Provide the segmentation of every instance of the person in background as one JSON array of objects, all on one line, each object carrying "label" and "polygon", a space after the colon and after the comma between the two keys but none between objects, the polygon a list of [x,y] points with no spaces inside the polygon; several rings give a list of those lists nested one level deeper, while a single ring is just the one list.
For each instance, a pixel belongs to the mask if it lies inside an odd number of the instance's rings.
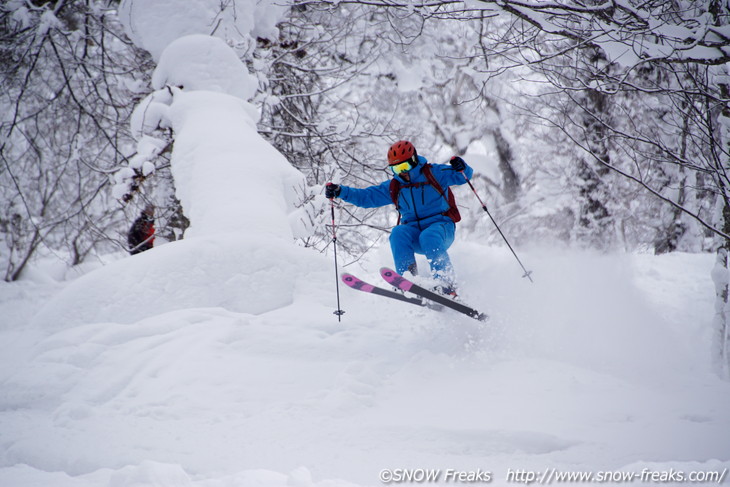
[{"label": "person in background", "polygon": [[390,244],[397,272],[403,274],[409,270],[414,276],[418,274],[415,254],[425,254],[433,276],[440,282],[435,290],[452,297],[457,297],[454,269],[447,251],[453,242],[455,235],[455,223],[461,220],[449,186],[465,184],[474,172],[461,157],[453,156],[448,164],[429,164],[426,158],[417,154],[415,146],[410,141],[398,141],[390,147],[387,153],[388,165],[393,174],[393,178],[380,184],[361,189],[330,183],[325,186],[325,196],[330,199],[338,197],[359,207],[370,208],[394,204],[399,212],[399,222],[390,234]]},{"label": "person in background", "polygon": [[155,231],[154,222],[154,207],[148,204],[142,211],[140,215],[134,222],[127,235],[130,255],[134,255],[153,248]]}]

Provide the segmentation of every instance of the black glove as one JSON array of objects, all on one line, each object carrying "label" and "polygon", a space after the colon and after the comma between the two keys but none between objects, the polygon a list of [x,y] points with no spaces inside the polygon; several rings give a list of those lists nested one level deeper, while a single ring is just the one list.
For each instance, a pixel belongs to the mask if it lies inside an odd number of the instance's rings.
[{"label": "black glove", "polygon": [[466,164],[464,160],[460,157],[459,156],[455,156],[451,158],[449,162],[454,170],[458,172],[464,171],[466,168]]},{"label": "black glove", "polygon": [[325,187],[325,195],[327,199],[332,199],[339,196],[341,192],[341,188],[340,185],[332,183],[327,183]]}]

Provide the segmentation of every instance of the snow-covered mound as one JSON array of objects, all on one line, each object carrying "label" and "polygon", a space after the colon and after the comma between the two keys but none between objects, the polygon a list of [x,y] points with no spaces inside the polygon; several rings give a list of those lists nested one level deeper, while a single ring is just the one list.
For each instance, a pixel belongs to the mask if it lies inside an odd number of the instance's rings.
[{"label": "snow-covered mound", "polygon": [[158,314],[181,309],[218,307],[239,313],[259,314],[289,305],[293,302],[298,279],[328,264],[324,258],[286,242],[264,236],[231,234],[187,239],[167,244],[130,258],[116,261],[71,283],[60,293],[48,302],[31,320],[34,326],[50,329],[97,322],[130,323]]}]

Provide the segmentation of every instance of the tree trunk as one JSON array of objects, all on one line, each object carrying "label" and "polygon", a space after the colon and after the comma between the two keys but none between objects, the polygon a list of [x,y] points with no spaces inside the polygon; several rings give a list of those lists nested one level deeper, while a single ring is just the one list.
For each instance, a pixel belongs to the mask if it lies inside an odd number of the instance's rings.
[{"label": "tree trunk", "polygon": [[[582,158],[578,162],[578,179],[580,204],[578,236],[580,240],[596,248],[605,250],[613,246],[615,238],[612,216],[608,206],[610,191],[605,180],[609,175],[610,171],[605,165]],[[609,119],[610,103],[609,97],[603,92],[585,87],[581,98],[582,122],[585,144],[592,156],[606,164],[611,164],[609,149],[608,131],[601,121]],[[590,73],[597,72],[599,64],[605,62],[605,57],[599,49],[583,49],[584,61]],[[590,74],[584,81],[586,87],[591,85],[594,75]]]},{"label": "tree trunk", "polygon": [[[729,259],[730,247],[730,241],[725,241],[723,245],[717,250],[715,265],[712,271],[712,277],[714,282],[716,295],[715,306],[715,316],[713,320],[713,341],[712,360],[714,368],[722,378],[730,379],[730,333],[728,322],[730,315],[730,263]],[[730,205],[728,205],[727,198],[723,198],[723,207],[722,216],[724,223],[724,232],[730,231]]]},{"label": "tree trunk", "polygon": [[[715,287],[715,316],[713,322],[713,344],[712,359],[714,367],[720,376],[726,379],[730,379],[730,333],[728,321],[730,317],[730,264],[729,260],[730,246],[730,240],[720,238],[715,265],[712,271],[712,276]],[[715,139],[713,130],[709,131],[713,139],[711,143],[726,149],[730,146],[730,106],[726,103],[721,109],[716,131],[719,135]],[[720,223],[722,232],[726,235],[730,234],[730,192],[725,179],[718,178],[718,203],[721,207]],[[723,155],[714,160],[723,174],[730,164],[726,151],[717,151]],[[730,93],[730,85],[720,82],[718,86],[722,99],[727,100]],[[718,79],[725,79],[727,74],[723,69]],[[715,121],[708,108],[708,117],[710,122]]]},{"label": "tree trunk", "polygon": [[493,134],[497,151],[499,156],[498,167],[502,176],[502,194],[508,204],[516,201],[519,195],[520,189],[520,179],[513,166],[514,160],[512,150],[510,145],[503,135],[501,129],[497,127]]}]

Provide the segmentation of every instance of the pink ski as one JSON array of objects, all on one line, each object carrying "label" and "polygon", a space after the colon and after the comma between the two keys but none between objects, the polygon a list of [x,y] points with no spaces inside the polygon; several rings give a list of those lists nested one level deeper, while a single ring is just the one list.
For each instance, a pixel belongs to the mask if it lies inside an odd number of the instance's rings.
[{"label": "pink ski", "polygon": [[404,296],[402,293],[381,288],[372,285],[360,279],[353,275],[345,273],[341,277],[342,281],[351,288],[361,291],[382,296],[420,306],[426,306],[422,299],[418,298]]},{"label": "pink ski", "polygon": [[475,309],[453,300],[450,298],[424,288],[410,281],[391,269],[384,267],[380,270],[382,278],[392,285],[404,291],[413,293],[425,299],[429,300],[478,320],[484,321],[489,317]]}]

